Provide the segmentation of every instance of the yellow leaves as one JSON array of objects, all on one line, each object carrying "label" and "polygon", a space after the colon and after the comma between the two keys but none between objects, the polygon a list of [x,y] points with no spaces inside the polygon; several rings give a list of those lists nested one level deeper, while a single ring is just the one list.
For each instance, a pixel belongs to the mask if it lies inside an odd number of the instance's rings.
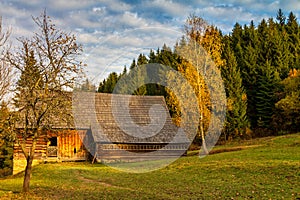
[{"label": "yellow leaves", "polygon": [[203,18],[196,16],[192,15],[187,19],[185,27],[185,31],[187,36],[190,40],[191,43],[191,41],[195,42],[199,45],[204,48],[208,55],[211,57],[215,64],[215,66],[219,67],[223,65],[224,61],[221,56],[223,47],[222,38],[220,31],[215,27],[213,25],[209,25]]},{"label": "yellow leaves", "polygon": [[242,94],[242,99],[243,101],[247,101],[247,94],[245,93]]},{"label": "yellow leaves", "polygon": [[211,26],[206,30],[205,34],[202,39],[200,45],[206,50],[208,55],[210,55],[214,62],[217,67],[219,67],[223,65],[224,63],[224,61],[221,56],[222,52],[223,45],[222,42],[222,38],[219,31],[215,27]]},{"label": "yellow leaves", "polygon": [[[197,99],[197,105],[191,105],[191,102],[184,102],[185,106],[192,108],[192,107],[196,107],[202,115],[204,120],[203,121],[204,127],[208,127],[210,119],[210,107],[211,103],[210,100],[210,96],[204,79],[201,75],[199,70],[189,62],[184,61],[178,65],[178,70],[187,81],[187,82],[192,88],[195,94]],[[177,98],[173,92],[169,90],[166,91],[168,92],[167,103],[171,109],[173,121],[176,125],[179,125],[181,121],[181,115],[188,111],[182,110],[181,109]],[[177,85],[185,96],[193,96],[190,94],[188,94],[187,85],[178,83]],[[172,78],[169,74],[169,79]]]},{"label": "yellow leaves", "polygon": [[166,88],[166,93],[167,91],[168,95],[166,99],[166,102],[168,106],[172,113],[172,120],[175,125],[178,126],[180,125],[181,120],[180,115],[181,117],[181,112],[180,105],[178,99],[172,90]]},{"label": "yellow leaves", "polygon": [[233,109],[234,100],[230,98],[227,98],[227,109],[228,111],[232,111]]},{"label": "yellow leaves", "polygon": [[300,76],[300,70],[295,69],[291,69],[289,73],[289,77],[295,77]]}]

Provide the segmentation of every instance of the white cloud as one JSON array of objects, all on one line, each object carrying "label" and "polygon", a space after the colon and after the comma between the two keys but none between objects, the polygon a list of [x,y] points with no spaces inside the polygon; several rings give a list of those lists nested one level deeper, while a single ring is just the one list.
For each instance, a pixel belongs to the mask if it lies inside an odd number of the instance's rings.
[{"label": "white cloud", "polygon": [[108,73],[112,71],[121,72],[123,69],[124,64],[129,67],[133,59],[137,58],[138,54],[143,53],[148,56],[151,48],[155,50],[161,47],[165,42],[168,46],[173,47],[177,39],[179,39],[181,35],[181,32],[173,28],[166,28],[161,25],[157,25],[156,27],[144,27],[125,30],[125,31],[116,33],[98,40],[98,45],[93,47],[89,47],[84,51],[89,55],[84,58],[88,66],[87,73],[96,83],[105,78]]},{"label": "white cloud", "polygon": [[77,37],[79,43],[84,44],[94,44],[99,42],[99,38],[95,35],[86,33],[79,33]]},{"label": "white cloud", "polygon": [[98,3],[96,4],[99,4],[107,6],[108,9],[112,11],[121,12],[127,11],[131,10],[133,6],[131,5],[118,0],[101,0],[96,2]]},{"label": "white cloud", "polygon": [[300,1],[298,0],[286,0],[284,1],[280,1],[280,7],[287,11],[294,11],[299,13],[300,11]]},{"label": "white cloud", "polygon": [[230,22],[228,21],[235,22],[242,21],[242,22],[254,20],[258,17],[256,16],[251,13],[244,10],[243,8],[239,7],[214,7],[210,6],[212,7],[208,7],[200,9],[199,9],[195,12],[200,13],[206,17],[207,17],[214,20],[216,23],[217,21],[224,22]]},{"label": "white cloud", "polygon": [[121,0],[62,0],[54,1],[46,0],[42,1],[38,0],[1,0],[0,5],[0,13],[3,17],[3,22],[4,26],[12,26],[13,31],[12,38],[23,36],[30,36],[36,28],[30,16],[39,16],[43,9],[47,7],[47,12],[55,24],[61,29],[74,32],[77,36],[78,42],[83,44],[85,54],[90,54],[85,58],[88,65],[88,72],[91,76],[97,74],[102,73],[106,74],[112,71],[122,71],[124,64],[128,65],[141,52],[148,54],[150,48],[156,49],[165,43],[172,47],[176,41],[181,35],[180,29],[183,25],[186,18],[189,14],[194,13],[204,18],[209,22],[217,26],[226,32],[230,32],[236,22],[243,24],[248,23],[252,20],[259,22],[262,18],[275,17],[278,9],[282,8],[287,15],[289,11],[293,11],[299,18],[300,8],[300,0],[280,0],[274,1],[268,0],[264,1],[256,0],[229,0],[225,1],[215,0],[194,0],[190,1],[178,0],[147,0],[136,3],[126,3]]},{"label": "white cloud", "polygon": [[104,6],[102,7],[93,7],[92,11],[93,9],[93,12],[104,14],[106,13],[106,7]]},{"label": "white cloud", "polygon": [[86,9],[93,5],[95,3],[94,1],[84,0],[59,0],[53,1],[49,0],[46,4],[49,9],[56,11],[62,11],[64,12],[72,10],[79,10]]},{"label": "white cloud", "polygon": [[123,15],[119,16],[119,20],[118,18],[120,24],[122,24],[132,27],[137,27],[146,26],[147,24],[147,20],[145,20],[141,18],[139,18],[137,13],[133,13],[128,11],[125,11]]}]

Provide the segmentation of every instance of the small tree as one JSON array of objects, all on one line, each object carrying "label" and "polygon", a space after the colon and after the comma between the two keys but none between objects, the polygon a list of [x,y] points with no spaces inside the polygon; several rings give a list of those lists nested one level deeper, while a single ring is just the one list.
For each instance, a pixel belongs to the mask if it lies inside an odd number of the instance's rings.
[{"label": "small tree", "polygon": [[[216,95],[219,88],[219,83],[213,81],[212,77],[210,77],[211,81],[207,79],[206,74],[209,70],[213,70],[213,66],[218,68],[224,63],[221,57],[222,51],[222,37],[220,32],[215,27],[208,24],[203,18],[193,15],[191,15],[186,21],[185,28],[184,30],[188,40],[187,42],[188,50],[185,50],[186,58],[192,63],[192,69],[186,65],[183,73],[186,78],[193,87],[198,100],[200,118],[199,121],[199,134],[202,141],[203,153],[208,154],[207,142],[205,136],[207,131],[204,129],[207,129],[212,115],[211,109],[212,104],[211,99],[212,95],[209,93],[208,86],[215,91]],[[183,71],[179,67],[178,71]]]},{"label": "small tree", "polygon": [[283,98],[278,101],[275,105],[275,113],[273,117],[273,123],[276,129],[281,132],[286,131],[290,133],[295,132],[299,132],[300,130],[300,70],[292,69],[291,71],[290,69],[289,77],[283,80],[281,83],[284,87]]},{"label": "small tree", "polygon": [[[75,84],[76,78],[82,71],[82,63],[77,61],[77,57],[82,50],[81,46],[77,44],[75,36],[58,29],[54,25],[44,10],[41,16],[32,19],[39,28],[32,38],[29,39],[19,38],[22,47],[7,55],[7,60],[21,75],[16,87],[14,100],[16,109],[18,110],[17,124],[23,131],[17,135],[16,139],[21,148],[27,162],[25,172],[23,186],[23,192],[28,192],[29,188],[33,162],[37,141],[42,135],[43,130],[51,129],[54,121],[60,121],[65,120],[69,125],[70,121],[70,111],[71,97],[66,90],[71,90]],[[29,145],[25,142],[29,139],[33,141]]]}]

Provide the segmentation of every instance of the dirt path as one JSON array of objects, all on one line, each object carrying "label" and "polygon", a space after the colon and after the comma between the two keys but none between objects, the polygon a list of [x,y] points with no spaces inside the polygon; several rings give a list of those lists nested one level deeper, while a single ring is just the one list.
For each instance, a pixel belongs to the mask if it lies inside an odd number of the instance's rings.
[{"label": "dirt path", "polygon": [[100,180],[93,179],[87,178],[83,176],[82,175],[81,171],[77,170],[75,172],[76,176],[77,175],[76,177],[77,179],[87,183],[96,183],[106,187],[108,187],[120,189],[134,191],[133,189],[124,187],[117,186],[104,182]]}]

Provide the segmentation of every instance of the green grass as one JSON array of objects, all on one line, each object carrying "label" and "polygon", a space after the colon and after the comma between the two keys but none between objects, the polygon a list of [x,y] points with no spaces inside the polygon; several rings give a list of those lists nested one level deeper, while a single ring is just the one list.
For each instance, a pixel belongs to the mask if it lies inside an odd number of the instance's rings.
[{"label": "green grass", "polygon": [[[205,157],[201,159],[197,156],[190,156],[181,158],[170,165],[160,170],[147,173],[136,174],[121,172],[101,164],[77,163],[56,163],[42,164],[34,168],[31,184],[31,192],[26,195],[20,193],[22,185],[23,174],[21,174],[4,179],[0,179],[0,199],[36,199],[300,199],[300,134],[295,134],[286,136],[262,138],[248,141],[240,141],[217,147],[214,149],[224,153],[216,153]],[[231,148],[238,148],[233,151],[225,152]]]}]

